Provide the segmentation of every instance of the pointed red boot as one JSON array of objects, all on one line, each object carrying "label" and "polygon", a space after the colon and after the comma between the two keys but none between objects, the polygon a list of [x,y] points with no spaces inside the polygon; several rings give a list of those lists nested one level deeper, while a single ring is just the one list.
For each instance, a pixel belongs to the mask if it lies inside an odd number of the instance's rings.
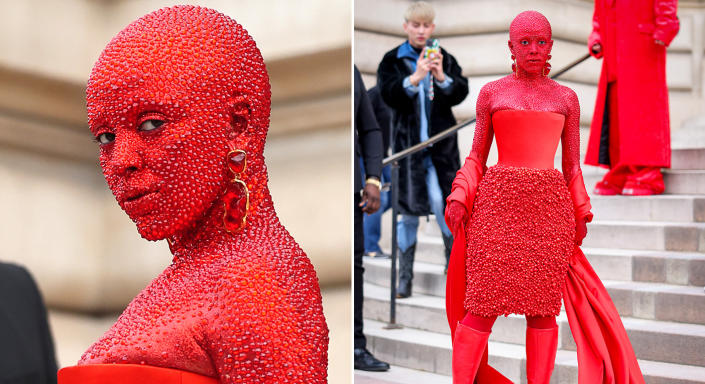
[{"label": "pointed red boot", "polygon": [[526,364],[527,380],[528,384],[549,384],[555,361],[558,339],[558,326],[547,329],[540,329],[527,327],[526,332],[526,349],[527,359]]},{"label": "pointed red boot", "polygon": [[458,323],[455,333],[453,344],[452,364],[453,384],[472,384],[474,380],[486,347],[490,332],[484,332],[478,331],[461,323]]}]

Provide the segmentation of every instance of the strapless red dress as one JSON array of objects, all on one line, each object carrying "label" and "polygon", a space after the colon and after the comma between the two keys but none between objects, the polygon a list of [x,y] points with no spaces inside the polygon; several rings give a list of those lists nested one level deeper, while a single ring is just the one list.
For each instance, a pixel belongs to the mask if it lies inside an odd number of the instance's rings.
[{"label": "strapless red dress", "polygon": [[514,313],[535,316],[559,315],[561,306],[561,294],[565,281],[569,258],[574,246],[575,224],[572,201],[563,174],[554,168],[554,158],[566,118],[558,113],[530,111],[500,110],[491,116],[499,154],[498,164],[488,169],[479,184],[467,231],[466,287],[465,308],[474,315],[489,317]]},{"label": "strapless red dress", "polygon": [[84,365],[67,367],[58,371],[58,384],[218,384],[220,381],[216,378],[201,375],[186,371],[145,365],[125,364],[94,364],[90,365]]},{"label": "strapless red dress", "polygon": [[[485,172],[477,188],[471,218],[458,233],[454,242],[448,270],[446,289],[446,310],[451,333],[468,312],[495,315],[510,313],[541,314],[558,314],[562,295],[570,329],[576,344],[578,363],[578,383],[583,384],[604,383],[627,384],[643,384],[644,380],[628,337],[617,311],[604,286],[573,239],[574,227],[573,209],[566,182],[560,172],[554,169],[553,161],[563,126],[564,116],[550,112],[508,110],[495,112],[491,118],[499,152],[499,163]],[[475,381],[479,384],[511,384],[510,380],[488,365],[488,352],[486,347]]]}]

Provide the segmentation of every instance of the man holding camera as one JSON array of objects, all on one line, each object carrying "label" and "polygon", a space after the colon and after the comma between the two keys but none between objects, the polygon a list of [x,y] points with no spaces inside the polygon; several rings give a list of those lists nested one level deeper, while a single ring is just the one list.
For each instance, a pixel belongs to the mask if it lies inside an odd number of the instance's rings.
[{"label": "man holding camera", "polygon": [[[430,37],[435,28],[435,12],[429,3],[420,1],[411,4],[405,14],[404,27],[408,40],[385,55],[378,69],[378,85],[385,103],[392,109],[392,146],[394,152],[398,152],[424,141],[457,123],[450,108],[464,100],[468,93],[468,83],[454,57],[436,44]],[[402,216],[398,223],[397,231],[400,254],[398,297],[404,298],[411,295],[416,239],[419,217],[433,213],[443,235],[447,263],[452,245],[452,235],[444,221],[445,199],[450,192],[452,182],[460,166],[457,135],[453,135],[415,154],[400,161],[399,180],[399,208]]]}]

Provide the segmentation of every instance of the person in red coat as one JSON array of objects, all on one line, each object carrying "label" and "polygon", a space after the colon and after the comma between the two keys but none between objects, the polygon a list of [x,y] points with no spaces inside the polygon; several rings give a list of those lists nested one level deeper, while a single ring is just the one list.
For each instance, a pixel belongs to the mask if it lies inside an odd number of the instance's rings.
[{"label": "person in red coat", "polygon": [[587,153],[585,159],[585,164],[605,166],[611,169],[595,187],[595,193],[602,195],[644,195],[659,194],[664,191],[663,177],[659,168],[670,168],[670,129],[668,99],[665,71],[666,49],[678,32],[680,24],[676,14],[677,0],[596,0],[593,19],[593,30],[588,40],[588,46],[592,55],[598,59],[604,57],[598,88],[597,99],[591,127]]}]

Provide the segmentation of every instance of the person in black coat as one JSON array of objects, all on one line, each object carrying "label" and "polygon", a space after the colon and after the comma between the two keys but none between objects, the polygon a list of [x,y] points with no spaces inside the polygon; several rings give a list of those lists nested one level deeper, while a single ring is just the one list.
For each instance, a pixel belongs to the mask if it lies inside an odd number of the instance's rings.
[{"label": "person in black coat", "polygon": [[[380,198],[381,201],[379,210],[373,213],[364,215],[363,223],[364,235],[364,255],[369,257],[388,258],[389,256],[383,252],[379,244],[381,233],[381,221],[382,215],[386,210],[390,208],[390,202],[389,191],[382,191]],[[383,155],[388,153],[390,142],[391,111],[382,99],[379,87],[374,86],[367,91],[368,97],[374,111],[375,118],[382,132],[383,144]],[[381,180],[382,184],[387,183],[391,180],[390,167],[387,166],[382,169]]]},{"label": "person in black coat", "polygon": [[[360,74],[356,66],[354,69],[354,192],[354,322],[354,368],[371,371],[387,371],[390,365],[377,359],[366,349],[366,339],[363,332],[363,263],[364,243],[362,222],[364,213],[372,213],[378,210],[380,205],[380,179],[383,150],[382,134],[377,122]],[[367,178],[363,187],[360,165],[360,158],[364,163]]]},{"label": "person in black coat", "polygon": [[33,279],[26,269],[13,264],[0,263],[0,384],[57,384],[57,367],[52,337],[48,324],[46,310],[40,293]]},{"label": "person in black coat", "polygon": [[[393,110],[392,135],[393,151],[398,152],[419,143],[457,123],[450,108],[464,100],[469,91],[467,78],[462,76],[462,70],[453,56],[442,48],[426,57],[427,43],[435,27],[433,21],[435,14],[430,4],[420,1],[411,4],[406,13],[404,27],[409,40],[385,54],[378,68],[378,85],[385,103]],[[399,162],[399,208],[402,216],[397,229],[400,256],[398,298],[411,296],[411,281],[413,277],[413,265],[419,216],[424,216],[433,213],[442,232],[445,247],[446,267],[452,245],[452,235],[444,220],[445,198],[449,195],[453,179],[460,166],[457,135],[453,135]]]}]

